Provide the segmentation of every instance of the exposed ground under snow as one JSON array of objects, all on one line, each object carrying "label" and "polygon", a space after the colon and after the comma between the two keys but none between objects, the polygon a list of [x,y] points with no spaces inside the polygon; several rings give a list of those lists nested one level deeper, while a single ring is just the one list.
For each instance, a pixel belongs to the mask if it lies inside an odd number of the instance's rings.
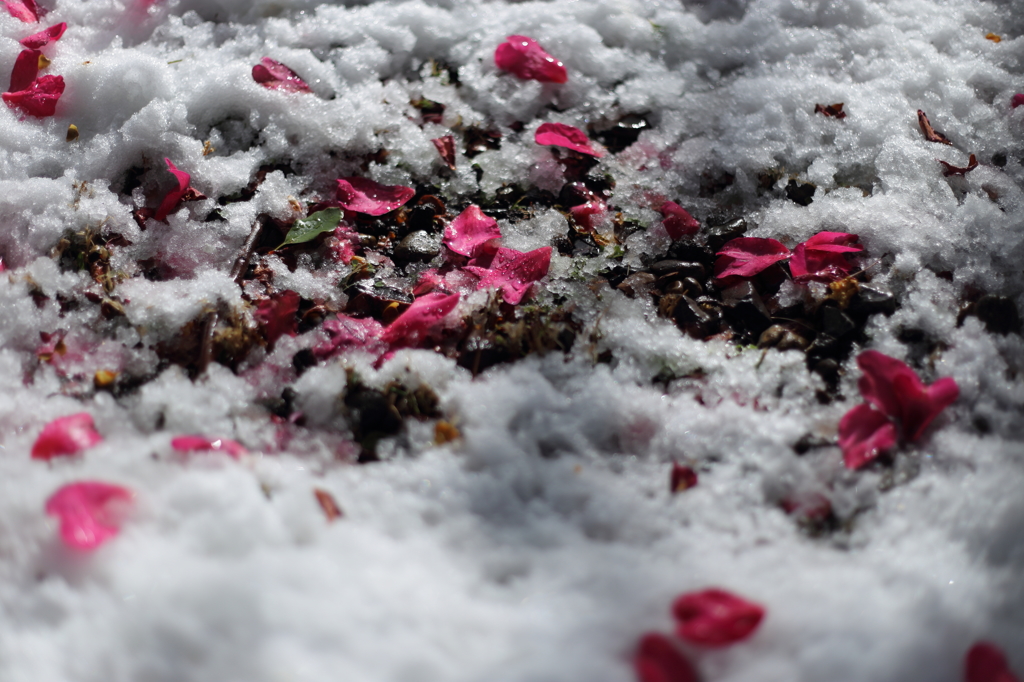
[{"label": "exposed ground under snow", "polygon": [[[1019,333],[996,334],[959,308],[979,292],[1008,297],[1024,311],[1024,107],[1009,107],[1024,78],[1024,2],[902,0],[558,0],[553,2],[391,1],[326,5],[298,0],[168,0],[147,10],[115,0],[50,0],[51,11],[37,27],[0,15],[0,73],[7,74],[27,34],[64,20],[69,30],[47,53],[68,85],[53,118],[35,119],[0,106],[0,392],[0,679],[6,682],[519,681],[630,681],[632,648],[643,631],[670,631],[669,603],[682,592],[716,584],[765,605],[768,615],[753,639],[719,651],[686,648],[707,681],[950,682],[960,679],[963,654],[979,638],[998,643],[1024,672],[1024,345]],[[478,376],[431,350],[405,350],[375,370],[371,356],[352,352],[296,375],[291,356],[323,340],[319,329],[289,338],[235,372],[215,363],[196,381],[175,364],[161,370],[155,349],[212,305],[244,310],[243,292],[228,273],[258,214],[294,219],[292,203],[330,196],[335,178],[362,174],[389,184],[436,184],[444,197],[491,195],[505,183],[559,190],[562,171],[532,133],[545,120],[584,126],[642,113],[652,124],[634,145],[599,162],[617,183],[609,203],[648,228],[629,238],[623,263],[635,265],[668,245],[657,213],[639,199],[648,191],[675,199],[700,219],[743,216],[755,235],[795,244],[824,229],[860,234],[874,283],[891,288],[901,305],[894,315],[871,317],[863,345],[908,361],[924,378],[954,377],[962,393],[916,446],[899,449],[894,464],[848,472],[835,445],[794,451],[806,434],[833,440],[839,418],[858,402],[856,350],[845,359],[836,399],[822,405],[823,379],[808,369],[802,354],[689,339],[645,300],[585,282],[571,256],[556,255],[538,300],[569,296],[582,329],[572,350],[494,366]],[[409,420],[403,433],[380,444],[381,463],[355,465],[340,404],[349,369],[371,387],[429,385],[462,438],[436,447],[433,421]],[[60,484],[84,478],[114,482],[136,491],[135,509],[117,537],[91,554],[62,548],[43,503]],[[51,252],[69,230],[121,234],[131,245],[112,248],[111,267],[127,274],[113,290],[125,311],[106,320],[81,293],[97,287],[87,272],[61,267]],[[569,68],[564,87],[519,80],[494,68],[493,48],[511,34],[531,35]],[[77,458],[33,462],[28,453],[45,422],[81,410],[92,414],[105,441]],[[170,187],[162,158],[170,157],[206,196],[142,231],[131,213]],[[277,286],[343,306],[346,266],[291,269],[271,256]],[[430,139],[477,123],[499,127],[503,144],[444,172]],[[561,212],[501,223],[506,246],[524,250],[549,245],[569,228]],[[190,432],[235,438],[254,453],[246,459],[174,455],[169,440]],[[827,533],[811,534],[778,505],[786,496],[817,494],[829,498],[838,521]],[[266,55],[285,63],[311,84],[314,95],[288,94],[254,84],[250,68]],[[282,452],[266,404],[288,385],[305,419]],[[92,375],[103,368],[147,379],[123,394],[92,390]],[[676,496],[667,491],[670,461],[688,461],[699,470],[700,485]],[[65,364],[39,362],[40,332],[67,331]],[[213,209],[271,163],[291,166],[270,173],[252,198]],[[409,102],[423,97],[447,105],[441,122],[424,124]],[[785,197],[789,178],[816,185],[813,203],[803,207]],[[955,145],[927,143],[917,125],[920,108]],[[936,157],[963,166],[971,152],[982,164],[962,178],[944,178]],[[345,517],[329,524],[311,492],[329,490]],[[814,113],[814,104],[843,101],[849,116],[840,122]],[[431,58],[458,68],[459,86],[432,72]],[[146,279],[134,263],[161,259],[166,276]],[[729,173],[734,181],[711,192],[700,183]],[[77,143],[64,139],[71,122],[81,130]],[[462,313],[483,301],[465,296]]]}]

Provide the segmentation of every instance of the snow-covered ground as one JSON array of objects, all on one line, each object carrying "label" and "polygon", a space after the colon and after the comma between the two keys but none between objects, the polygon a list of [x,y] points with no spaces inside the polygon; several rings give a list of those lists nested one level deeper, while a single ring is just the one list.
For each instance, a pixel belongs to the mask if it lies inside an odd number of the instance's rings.
[{"label": "snow-covered ground", "polygon": [[[988,329],[975,304],[984,294],[1024,311],[1024,107],[1010,108],[1024,80],[1024,2],[892,0],[564,0],[528,2],[393,0],[320,4],[311,0],[42,0],[50,12],[35,25],[0,12],[0,73],[12,69],[23,37],[63,20],[68,32],[43,50],[67,85],[52,118],[0,111],[0,532],[0,679],[5,682],[522,681],[631,681],[633,649],[643,632],[673,630],[669,604],[681,593],[716,585],[765,606],[766,616],[752,638],[720,650],[680,644],[708,682],[949,682],[962,679],[963,654],[977,640],[993,641],[1024,671],[1024,338]],[[252,301],[288,289],[329,316],[351,304],[354,265],[314,252],[257,255],[263,275],[236,285],[231,269],[258,216],[287,223],[334,194],[336,178],[355,176],[435,191],[455,213],[513,185],[559,193],[568,173],[533,136],[544,121],[600,132],[628,115],[648,122],[635,143],[601,158],[588,177],[615,180],[607,202],[638,230],[603,250],[555,249],[549,274],[526,305],[570,307],[576,337],[570,352],[537,353],[478,373],[429,348],[399,350],[383,363],[360,349],[297,366],[327,336],[316,321],[225,364],[192,365],[183,337],[211,318],[256,336]],[[652,197],[677,201],[706,226],[742,216],[750,237],[771,237],[791,247],[822,230],[859,234],[870,284],[893,291],[899,309],[870,317],[831,388],[799,350],[760,349],[745,341],[689,338],[644,295],[631,298],[597,278],[662,259],[671,244]],[[928,382],[952,376],[961,393],[917,442],[864,469],[848,470],[835,443],[838,420],[860,400],[856,355],[867,347],[906,361]],[[128,487],[136,496],[118,535],[92,552],[65,548],[43,504],[61,484],[95,479]],[[374,396],[434,392],[440,403],[375,444],[378,461],[358,465],[358,391]],[[565,85],[523,80],[495,68],[494,49],[513,33],[533,37],[569,70]],[[504,246],[523,251],[562,244],[571,227],[562,211],[543,206],[498,214]],[[78,455],[42,461],[29,455],[45,423],[79,411],[91,414],[104,441]],[[162,223],[132,211],[157,206],[172,184],[165,156],[208,198],[184,203]],[[254,83],[251,68],[268,55],[299,73],[313,93],[287,93]],[[250,451],[246,457],[174,452],[170,440],[189,433],[235,439]],[[697,469],[699,485],[671,495],[668,482],[673,460]],[[501,132],[501,147],[466,157],[471,130]],[[431,140],[451,133],[459,144],[455,171],[445,168]],[[832,511],[824,524],[792,512],[794,501],[827,501]],[[488,304],[487,291],[465,293],[450,326]],[[919,108],[953,145],[928,142],[918,124]],[[329,523],[313,490],[329,492],[344,515]],[[962,176],[944,177],[937,158],[963,168],[971,153],[981,165]],[[815,114],[815,105],[844,102],[846,119]],[[786,195],[807,182],[816,188],[809,206]],[[781,295],[799,299],[824,290],[785,284]],[[423,99],[445,106],[424,120]],[[389,284],[411,286],[412,269]]]}]

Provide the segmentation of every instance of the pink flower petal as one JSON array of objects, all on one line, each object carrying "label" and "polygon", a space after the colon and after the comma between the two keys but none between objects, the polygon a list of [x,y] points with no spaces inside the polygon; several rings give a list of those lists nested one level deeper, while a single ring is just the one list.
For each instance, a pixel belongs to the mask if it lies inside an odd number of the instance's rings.
[{"label": "pink flower petal", "polygon": [[682,492],[697,485],[698,481],[698,476],[695,470],[690,467],[673,462],[670,478],[670,492],[675,493]]},{"label": "pink flower petal", "polygon": [[886,415],[865,404],[860,404],[846,413],[839,424],[839,444],[842,449],[845,466],[850,469],[859,469],[872,461],[881,453],[895,445],[897,438],[896,428]]},{"label": "pink flower petal", "polygon": [[169,158],[165,158],[168,169],[175,177],[178,184],[177,188],[169,191],[162,201],[153,217],[159,221],[165,221],[169,213],[173,211],[188,191],[190,180],[190,175],[183,171],[178,170],[176,166],[171,162]]},{"label": "pink flower petal", "polygon": [[8,92],[13,93],[27,90],[36,79],[39,69],[39,58],[43,55],[39,50],[31,49],[21,50],[12,69],[11,78]]},{"label": "pink flower petal", "polygon": [[32,459],[40,459],[49,460],[56,456],[69,455],[74,455],[99,443],[103,440],[102,436],[96,431],[93,419],[89,413],[82,412],[58,418],[48,423],[42,430],[34,444],[31,453]]},{"label": "pink flower petal", "polygon": [[1020,106],[1024,105],[1024,94],[1015,94],[1011,100],[1011,104],[1012,108],[1016,108]]},{"label": "pink flower petal", "polygon": [[297,314],[300,302],[300,295],[290,289],[258,301],[254,317],[263,329],[268,342],[272,344],[283,335],[296,336],[298,325]]},{"label": "pink flower petal", "polygon": [[674,240],[678,240],[685,236],[693,235],[700,229],[700,223],[692,217],[692,215],[675,202],[670,201],[666,201],[660,206],[660,211],[663,215],[665,227],[670,237]]},{"label": "pink flower petal", "polygon": [[260,63],[252,68],[252,76],[255,81],[267,88],[281,90],[288,92],[312,92],[308,85],[295,72],[285,65],[268,57],[263,57]]},{"label": "pink flower petal", "polygon": [[358,177],[348,177],[337,180],[337,195],[340,206],[348,210],[373,216],[382,215],[398,208],[406,203],[415,196],[415,189],[399,185],[391,186],[383,185],[369,179]]},{"label": "pink flower petal", "polygon": [[66,22],[62,22],[23,39],[19,42],[28,49],[39,49],[61,38],[65,32],[67,27]]},{"label": "pink flower petal", "polygon": [[1003,652],[996,646],[987,642],[978,642],[971,647],[965,658],[965,671],[964,678],[965,682],[1018,682],[1018,678],[1013,673]]},{"label": "pink flower petal", "polygon": [[607,204],[602,200],[595,197],[594,200],[569,208],[574,221],[579,227],[588,232],[593,232],[600,223],[602,218],[606,215],[608,211]]},{"label": "pink flower petal", "polygon": [[535,142],[539,145],[557,146],[567,148],[588,155],[596,157],[602,157],[604,153],[593,148],[589,139],[584,132],[575,127],[560,123],[549,123],[539,125],[535,133]]},{"label": "pink flower petal", "polygon": [[2,0],[11,16],[12,16],[26,23],[34,23],[38,21],[39,17],[43,14],[34,0]]},{"label": "pink flower petal", "polygon": [[493,252],[497,250],[497,242],[502,237],[496,219],[485,215],[477,205],[470,205],[444,229],[443,244],[453,252],[473,258],[480,256],[484,252]]},{"label": "pink flower petal", "polygon": [[918,440],[926,428],[943,410],[954,402],[959,395],[959,389],[955,380],[947,377],[938,380],[928,387],[924,389],[916,376],[911,377],[901,374],[893,378],[893,389],[901,406],[901,420],[905,439],[912,442]]},{"label": "pink flower petal", "polygon": [[62,76],[45,75],[34,80],[27,89],[16,92],[5,92],[0,96],[11,108],[17,108],[30,115],[38,117],[46,117],[55,115],[56,104],[66,87]]},{"label": "pink flower petal", "polygon": [[677,634],[687,641],[705,646],[718,647],[730,645],[750,637],[759,625],[765,614],[764,608],[721,589],[711,588],[701,591],[682,595],[673,603],[672,612],[677,621]]},{"label": "pink flower petal", "polygon": [[644,635],[639,641],[633,661],[635,671],[639,682],[698,682],[698,677],[692,665],[687,659],[665,635],[651,632]]},{"label": "pink flower petal", "polygon": [[854,244],[860,239],[857,235],[839,232],[821,232],[794,248],[790,264],[791,273],[795,279],[804,281],[811,280],[826,282],[836,281],[848,275],[854,269],[845,254],[864,251],[861,247]]},{"label": "pink flower petal", "polygon": [[372,318],[356,318],[341,314],[335,318],[326,320],[322,326],[324,330],[331,337],[328,341],[313,348],[314,356],[319,360],[323,360],[353,348],[361,348],[377,354],[386,348],[381,340],[384,328],[378,321]]},{"label": "pink flower petal", "polygon": [[740,237],[727,242],[718,253],[714,268],[714,278],[721,279],[731,276],[746,277],[752,277],[774,264],[790,257],[791,253],[783,244],[773,239],[746,237]]},{"label": "pink flower petal", "polygon": [[131,491],[121,486],[95,481],[84,481],[66,485],[57,490],[45,503],[46,514],[58,517],[60,524],[60,535],[65,544],[75,549],[88,550],[94,549],[116,535],[120,529],[120,521],[133,496]]},{"label": "pink flower petal", "polygon": [[449,295],[438,293],[429,293],[417,299],[384,330],[381,339],[394,347],[410,347],[418,345],[429,336],[441,320],[457,306],[460,297],[457,293]]},{"label": "pink flower petal", "polygon": [[172,448],[177,451],[186,453],[200,451],[208,451],[223,452],[236,460],[248,453],[247,449],[239,443],[230,439],[213,439],[198,435],[175,437],[171,442]]},{"label": "pink flower petal", "polygon": [[455,170],[456,166],[456,153],[454,136],[447,135],[442,137],[430,140],[438,152],[441,158],[450,169]]},{"label": "pink flower petal", "polygon": [[552,247],[543,247],[524,253],[512,249],[498,248],[490,267],[467,266],[465,269],[482,278],[477,284],[477,289],[490,288],[497,288],[501,290],[505,302],[515,306],[521,301],[533,282],[538,281],[546,275],[550,264]]},{"label": "pink flower petal", "polygon": [[889,417],[899,419],[902,415],[902,406],[896,394],[892,383],[895,376],[902,374],[909,376],[912,382],[917,382],[916,390],[923,392],[924,388],[916,374],[903,362],[873,350],[869,350],[861,353],[857,358],[857,363],[863,373],[858,382],[858,388],[863,398]]},{"label": "pink flower petal", "polygon": [[500,44],[496,49],[494,57],[498,68],[512,73],[522,79],[530,79],[542,82],[563,83],[567,82],[567,72],[562,63],[543,50],[535,40],[525,36],[513,35],[507,37],[507,42]]}]

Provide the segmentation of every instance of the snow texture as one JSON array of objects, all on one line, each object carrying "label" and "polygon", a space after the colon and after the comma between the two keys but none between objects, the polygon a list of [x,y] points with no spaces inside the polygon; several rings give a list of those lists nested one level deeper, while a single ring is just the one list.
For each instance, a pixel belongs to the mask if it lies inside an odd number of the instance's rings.
[{"label": "snow texture", "polygon": [[[67,85],[52,117],[34,118],[0,105],[0,461],[0,680],[8,682],[532,681],[631,681],[633,648],[645,631],[671,632],[670,604],[682,593],[718,586],[764,606],[765,617],[753,638],[724,649],[685,648],[706,681],[951,682],[961,679],[963,655],[980,638],[1001,645],[1018,675],[1024,667],[1024,338],[989,332],[976,316],[957,317],[966,290],[1008,297],[1024,308],[1024,108],[1010,102],[1024,87],[1024,4],[1019,0],[551,0],[391,0],[321,4],[312,0],[51,0],[39,25],[0,13],[0,71],[9,74],[26,36],[63,21],[68,32],[44,50]],[[790,248],[823,230],[858,234],[875,282],[891,287],[901,305],[894,315],[872,317],[865,346],[910,363],[926,383],[952,376],[961,395],[889,469],[845,470],[834,436],[841,416],[859,402],[855,353],[842,364],[839,401],[820,403],[822,384],[797,351],[767,351],[686,337],[647,302],[581,281],[601,266],[555,253],[538,301],[570,297],[585,327],[571,353],[534,356],[473,375],[431,349],[400,350],[384,362],[354,350],[296,376],[291,357],[328,339],[321,329],[288,336],[236,372],[215,362],[198,380],[158,361],[156,348],[211,308],[252,316],[230,269],[257,216],[298,218],[290,201],[332,201],[338,177],[364,176],[386,185],[437,183],[444,196],[491,195],[506,182],[558,191],[563,181],[552,150],[533,143],[542,122],[583,126],[643,114],[652,122],[635,144],[598,162],[617,182],[608,204],[648,227],[629,238],[625,264],[668,247],[654,195],[677,202],[704,223],[725,205],[752,226],[746,236],[777,239]],[[410,420],[406,431],[379,444],[382,462],[357,466],[338,402],[352,371],[368,386],[430,386],[462,437],[436,446],[434,424]],[[124,486],[136,495],[119,534],[89,554],[65,549],[44,503],[60,486],[85,479]],[[86,270],[62,269],[53,253],[61,239],[88,229],[125,238],[110,257],[124,316],[103,317],[95,304],[61,305],[89,291],[107,295]],[[519,79],[496,68],[493,51],[509,35],[530,35],[568,69],[565,85]],[[46,422],[85,411],[104,440],[75,458],[34,462],[29,452]],[[314,271],[270,257],[278,285],[319,300],[342,302],[346,264]],[[497,125],[503,144],[445,170],[431,140],[476,123]],[[500,219],[504,247],[523,251],[552,246],[566,219],[554,209],[522,222]],[[842,527],[821,537],[808,533],[781,508],[783,499],[825,495]],[[155,206],[174,187],[165,156],[209,199],[180,203],[163,222],[135,223],[132,210]],[[187,434],[238,440],[251,454],[176,457],[170,441]],[[263,88],[250,74],[264,56],[285,64],[309,84],[312,94]],[[290,386],[307,426],[275,422],[264,405]],[[92,388],[99,369],[148,378],[122,396]],[[674,459],[698,470],[700,485],[674,496],[667,485]],[[243,191],[262,165],[290,165],[269,173],[252,198],[220,206],[216,199]],[[60,362],[39,362],[40,333],[67,332]],[[814,203],[802,207],[780,192],[791,179],[815,184]],[[420,126],[411,100],[444,103],[443,119]],[[927,143],[917,125],[920,108],[953,146]],[[964,167],[971,152],[981,164],[963,177],[944,177],[936,158]],[[331,493],[344,516],[328,524],[313,488]],[[163,276],[146,279],[135,264],[161,255]],[[711,198],[700,184],[727,172],[733,182]],[[843,101],[842,121],[813,113],[816,105]],[[793,445],[808,434],[827,443],[798,456]],[[462,313],[483,300],[482,291],[459,302]],[[458,85],[429,60],[458,69]],[[782,171],[766,188],[758,175],[771,168]]]}]

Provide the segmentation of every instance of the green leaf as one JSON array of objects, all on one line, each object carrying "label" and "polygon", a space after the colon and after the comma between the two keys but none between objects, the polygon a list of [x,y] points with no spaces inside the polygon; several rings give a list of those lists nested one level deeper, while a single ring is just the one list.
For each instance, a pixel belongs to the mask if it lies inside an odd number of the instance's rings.
[{"label": "green leaf", "polygon": [[317,212],[295,222],[290,229],[285,240],[277,249],[288,245],[309,242],[321,234],[334,230],[340,222],[342,213],[337,207]]}]

